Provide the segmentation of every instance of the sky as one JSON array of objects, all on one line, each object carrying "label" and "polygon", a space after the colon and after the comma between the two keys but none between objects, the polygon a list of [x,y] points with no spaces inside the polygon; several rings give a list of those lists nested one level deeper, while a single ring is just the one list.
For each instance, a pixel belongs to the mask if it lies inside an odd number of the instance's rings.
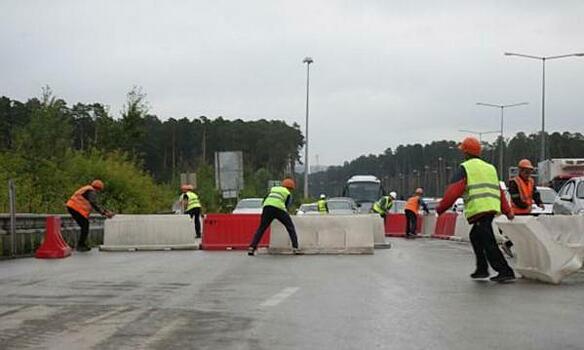
[{"label": "sky", "polygon": [[[505,110],[504,132],[507,137],[519,131],[530,133],[541,130],[542,61],[504,56],[504,51],[546,56],[584,52],[584,0],[413,1],[290,1],[268,0],[229,1],[63,0],[42,1],[2,0],[0,4],[0,94],[20,101],[40,95],[41,87],[48,84],[56,95],[71,104],[100,102],[109,106],[113,115],[119,116],[127,92],[135,85],[143,88],[152,113],[162,119],[201,116],[235,119],[280,119],[305,129],[306,67],[302,59],[308,55],[315,61],[310,66],[309,152],[311,165],[336,165],[365,154],[379,154],[400,144],[423,143],[445,139],[459,140],[467,134],[458,130],[492,131],[500,129],[500,110],[475,105],[479,102],[495,104],[530,103]],[[584,132],[584,57],[571,57],[546,62],[546,130]],[[484,135],[486,141],[493,141],[497,135]]]}]

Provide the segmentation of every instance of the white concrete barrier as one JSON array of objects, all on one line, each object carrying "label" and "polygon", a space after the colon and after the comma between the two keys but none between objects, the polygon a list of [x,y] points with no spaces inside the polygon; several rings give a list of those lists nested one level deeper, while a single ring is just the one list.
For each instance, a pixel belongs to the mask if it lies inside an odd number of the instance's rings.
[{"label": "white concrete barrier", "polygon": [[[472,228],[472,225],[468,223],[467,219],[463,214],[459,214],[456,219],[455,229],[455,233],[451,240],[470,242],[470,232]],[[499,227],[495,224],[494,220],[492,225],[493,231],[496,241],[499,243],[505,242],[507,240],[499,231]]]},{"label": "white concrete barrier", "polygon": [[194,224],[187,215],[117,215],[112,219],[106,220],[104,224],[104,244],[100,246],[100,250],[107,251],[159,250],[182,249],[198,249],[198,244],[195,239],[195,235]]},{"label": "white concrete barrier", "polygon": [[[307,254],[374,254],[374,239],[379,229],[383,234],[383,224],[379,225],[380,220],[373,215],[349,215],[343,216],[322,215],[318,216],[293,216],[292,218],[297,232],[300,249]],[[271,225],[271,238],[268,253],[273,254],[291,253],[291,245],[287,231],[277,220]]]},{"label": "white concrete barrier", "polygon": [[433,212],[432,214],[424,215],[422,217],[422,224],[421,235],[424,237],[431,237],[434,233],[436,227],[437,217]]},{"label": "white concrete barrier", "polygon": [[555,284],[559,283],[565,277],[583,267],[584,242],[582,242],[583,226],[582,218],[575,216],[566,217],[556,216],[550,217],[516,216],[512,222],[503,217],[496,219],[497,225],[502,228],[503,232],[513,241],[517,259],[515,270],[525,277]]}]

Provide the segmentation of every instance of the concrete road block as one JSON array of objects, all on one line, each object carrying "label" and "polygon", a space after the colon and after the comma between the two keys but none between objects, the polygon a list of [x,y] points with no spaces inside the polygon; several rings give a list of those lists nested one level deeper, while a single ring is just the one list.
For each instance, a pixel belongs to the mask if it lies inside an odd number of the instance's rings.
[{"label": "concrete road block", "polygon": [[424,237],[431,237],[434,233],[436,227],[437,217],[435,214],[429,214],[427,215],[423,215],[422,218],[422,230],[421,235]]},{"label": "concrete road block", "polygon": [[580,218],[574,216],[570,217],[557,217],[550,218],[542,217],[538,218],[530,216],[520,216],[509,222],[504,216],[497,219],[496,223],[513,242],[517,257],[516,271],[525,277],[551,283],[557,284],[568,275],[579,270],[583,266],[584,244],[570,241],[575,237],[584,233],[577,233],[578,227],[581,223]]},{"label": "concrete road block", "polygon": [[180,249],[185,249],[189,250],[198,249],[198,244],[195,240],[195,236],[194,225],[187,215],[117,215],[112,219],[106,220],[104,224],[104,244],[100,246],[100,250],[107,251],[161,250]]},{"label": "concrete road block", "polygon": [[[374,254],[374,242],[375,230],[380,230],[383,234],[383,227],[378,224],[379,219],[372,215],[346,215],[341,216],[325,215],[317,216],[296,216],[292,217],[298,236],[299,246],[305,254]],[[272,235],[268,252],[272,254],[291,254],[291,245],[287,231],[277,220],[271,225]]]}]

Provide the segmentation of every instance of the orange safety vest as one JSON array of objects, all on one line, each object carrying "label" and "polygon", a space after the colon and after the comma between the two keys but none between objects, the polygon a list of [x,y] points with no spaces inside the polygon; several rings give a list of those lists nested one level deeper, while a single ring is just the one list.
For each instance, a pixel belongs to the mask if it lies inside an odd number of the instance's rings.
[{"label": "orange safety vest", "polygon": [[66,206],[80,213],[84,217],[88,218],[91,211],[92,211],[92,207],[90,203],[83,195],[85,192],[92,190],[96,190],[90,185],[86,185],[77,190],[66,203]]},{"label": "orange safety vest", "polygon": [[419,196],[411,196],[407,201],[405,206],[405,210],[409,210],[417,214],[419,210],[420,205]]},{"label": "orange safety vest", "polygon": [[514,214],[523,215],[531,214],[533,201],[534,182],[533,178],[530,177],[526,183],[520,176],[516,176],[511,180],[516,183],[518,188],[521,201],[527,205],[527,208],[521,208],[517,207],[513,201],[511,201],[512,207]]}]

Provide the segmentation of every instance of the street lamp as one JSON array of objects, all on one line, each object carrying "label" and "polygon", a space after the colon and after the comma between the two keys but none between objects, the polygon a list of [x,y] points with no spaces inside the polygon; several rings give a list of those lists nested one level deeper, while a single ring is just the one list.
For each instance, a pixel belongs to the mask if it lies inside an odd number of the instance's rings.
[{"label": "street lamp", "polygon": [[307,69],[306,90],[306,128],[305,135],[306,139],[305,146],[305,158],[304,181],[304,197],[305,199],[309,197],[308,186],[309,158],[308,155],[309,155],[308,148],[308,131],[309,109],[309,70],[310,64],[314,62],[311,57],[305,57],[302,62],[306,64]]},{"label": "street lamp", "polygon": [[514,56],[533,59],[542,60],[542,103],[541,108],[542,121],[541,138],[540,161],[544,161],[546,157],[545,150],[545,63],[547,60],[563,58],[570,57],[583,57],[584,53],[576,53],[563,55],[553,56],[538,56],[528,55],[516,53],[505,52],[504,55],[507,56]]},{"label": "street lamp", "polygon": [[501,179],[504,179],[503,170],[503,164],[504,154],[503,150],[504,138],[503,130],[504,126],[504,109],[506,108],[515,107],[529,104],[526,102],[519,103],[508,105],[500,105],[484,103],[478,102],[477,105],[499,108],[501,113],[500,116],[500,120],[501,124],[500,129],[500,145],[499,168],[499,172]]},{"label": "street lamp", "polygon": [[479,140],[482,144],[482,135],[498,133],[500,133],[500,131],[499,130],[493,131],[477,131],[464,129],[460,129],[457,131],[473,134],[475,134],[479,136]]}]

